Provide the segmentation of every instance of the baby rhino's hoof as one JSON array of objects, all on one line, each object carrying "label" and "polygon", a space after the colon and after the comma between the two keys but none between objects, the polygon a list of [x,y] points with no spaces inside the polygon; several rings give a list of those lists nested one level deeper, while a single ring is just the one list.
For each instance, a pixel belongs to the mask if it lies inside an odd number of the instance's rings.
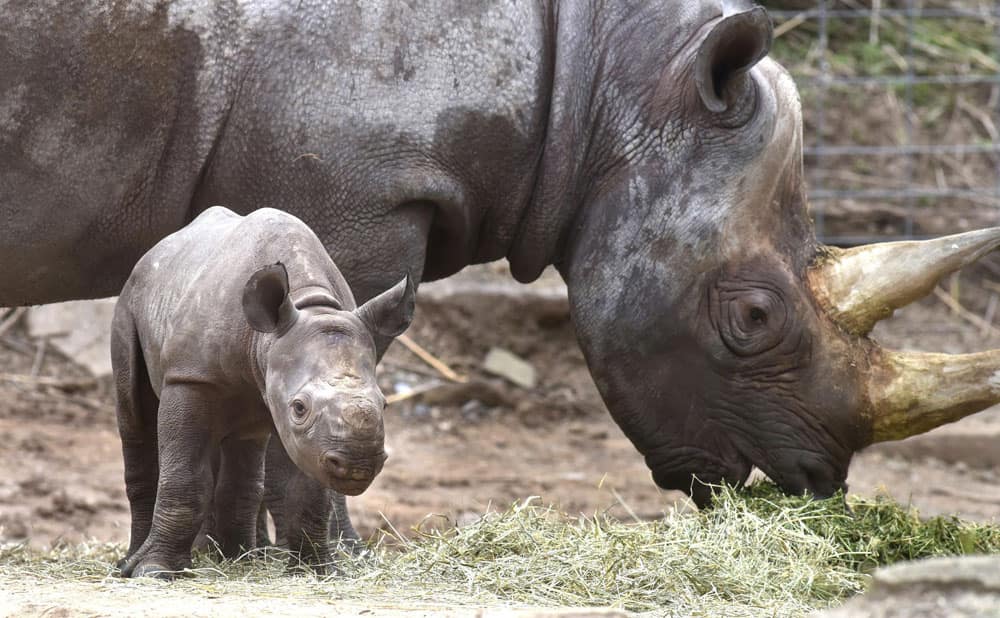
[{"label": "baby rhino's hoof", "polygon": [[171,570],[166,566],[152,562],[141,564],[135,567],[128,576],[133,578],[142,577],[149,577],[166,580],[172,580],[179,576],[179,572]]},{"label": "baby rhino's hoof", "polygon": [[163,561],[150,558],[131,557],[119,562],[120,573],[122,577],[128,578],[149,577],[165,580],[171,580],[175,579],[183,574],[184,565],[176,565],[172,566]]},{"label": "baby rhino's hoof", "polygon": [[332,540],[330,546],[330,553],[334,558],[353,557],[355,558],[363,555],[367,548],[367,544],[360,538],[354,538],[347,537],[335,540]]}]

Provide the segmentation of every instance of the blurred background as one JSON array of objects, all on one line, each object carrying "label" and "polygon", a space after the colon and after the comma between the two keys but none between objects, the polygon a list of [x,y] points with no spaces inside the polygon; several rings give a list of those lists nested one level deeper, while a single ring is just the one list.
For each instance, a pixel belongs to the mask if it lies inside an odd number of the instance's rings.
[{"label": "blurred background", "polygon": [[771,54],[791,72],[799,86],[804,110],[805,161],[818,234],[827,242],[845,245],[943,234],[1000,224],[1000,94],[1000,6],[991,0],[888,0],[863,2],[851,0],[770,0],[762,2],[771,12],[777,38]]}]

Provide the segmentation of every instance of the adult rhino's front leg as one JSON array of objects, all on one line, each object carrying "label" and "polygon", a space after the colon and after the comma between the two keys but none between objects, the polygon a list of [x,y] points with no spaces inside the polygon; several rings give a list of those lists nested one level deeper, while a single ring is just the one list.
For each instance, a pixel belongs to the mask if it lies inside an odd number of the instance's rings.
[{"label": "adult rhino's front leg", "polygon": [[212,437],[207,425],[213,406],[201,387],[183,384],[166,386],[162,391],[157,422],[160,470],[156,500],[149,534],[140,548],[126,560],[121,572],[124,577],[152,576],[169,579],[191,565],[191,546],[203,522],[211,497],[213,478],[210,457]]}]

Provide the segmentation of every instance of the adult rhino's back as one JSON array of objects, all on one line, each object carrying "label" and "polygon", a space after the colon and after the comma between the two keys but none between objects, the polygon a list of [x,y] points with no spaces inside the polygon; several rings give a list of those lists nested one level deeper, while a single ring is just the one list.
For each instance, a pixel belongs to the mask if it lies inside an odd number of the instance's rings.
[{"label": "adult rhino's back", "polygon": [[426,265],[436,275],[452,273],[470,261],[503,256],[531,195],[547,112],[545,14],[541,3],[506,0],[390,2],[154,2],[114,3],[86,0],[74,2],[6,3],[0,12],[0,128],[0,214],[4,223],[0,259],[9,269],[0,276],[0,306],[115,294],[142,252],[210,205],[223,204],[241,213],[270,206],[295,213],[318,232],[363,300],[409,271],[418,277]]},{"label": "adult rhino's back", "polygon": [[0,261],[7,269],[0,277],[0,305],[114,294],[135,261],[154,241],[185,223],[199,175],[218,132],[225,102],[228,77],[221,50],[211,42],[227,31],[224,13],[208,19],[212,6],[195,9],[182,3],[167,4],[51,0],[0,4],[0,168]]},{"label": "adult rhino's back", "polygon": [[248,51],[250,70],[243,81],[206,180],[205,206],[237,199],[231,206],[240,211],[263,207],[283,208],[302,218],[322,239],[361,300],[381,291],[404,275],[439,277],[453,273],[471,262],[504,257],[533,191],[549,109],[547,95],[550,80],[549,17],[543,3],[512,0],[416,0],[409,2],[377,1],[283,4],[258,24]]}]

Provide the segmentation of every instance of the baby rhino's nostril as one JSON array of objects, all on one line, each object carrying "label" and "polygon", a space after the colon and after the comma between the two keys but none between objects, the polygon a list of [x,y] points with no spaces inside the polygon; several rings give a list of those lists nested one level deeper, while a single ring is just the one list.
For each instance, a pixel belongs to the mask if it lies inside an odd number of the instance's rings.
[{"label": "baby rhino's nostril", "polygon": [[346,477],[350,474],[344,458],[335,451],[330,450],[323,455],[323,464],[335,477]]}]

